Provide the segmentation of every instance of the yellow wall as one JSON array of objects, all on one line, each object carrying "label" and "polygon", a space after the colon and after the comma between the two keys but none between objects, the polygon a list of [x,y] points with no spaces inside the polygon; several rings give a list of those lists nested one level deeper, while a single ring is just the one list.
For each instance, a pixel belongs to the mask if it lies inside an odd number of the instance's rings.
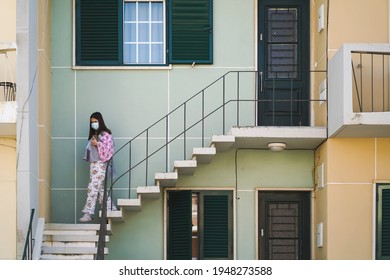
[{"label": "yellow wall", "polygon": [[0,259],[16,259],[16,141],[15,137],[0,137],[0,189],[1,193],[0,198],[0,204],[3,210],[0,213],[0,220],[3,226],[1,227],[0,234]]},{"label": "yellow wall", "polygon": [[[0,259],[15,259],[17,254],[16,249],[16,165],[16,137],[13,135],[9,137],[5,136],[0,136],[0,189],[1,193],[0,198],[0,204],[5,211],[0,211],[0,220],[3,226],[0,231]],[[16,1],[12,0],[1,0],[0,17],[0,42],[16,42]],[[5,54],[0,54],[0,81],[9,81],[16,82],[16,52],[9,52],[7,61]],[[4,100],[3,92],[1,87],[0,92],[0,101]]]},{"label": "yellow wall", "polygon": [[330,18],[329,23],[329,49],[337,49],[344,43],[389,43],[389,29],[388,0],[377,0],[373,1],[359,0],[335,0],[329,2],[329,14]]},{"label": "yellow wall", "polygon": [[373,259],[373,251],[375,222],[373,218],[375,205],[373,203],[374,186],[375,182],[390,182],[390,139],[360,138],[331,138],[316,151],[316,166],[323,162],[325,166],[325,189],[316,189],[314,203],[314,224],[324,221],[324,248],[315,248],[314,258],[319,259]]}]

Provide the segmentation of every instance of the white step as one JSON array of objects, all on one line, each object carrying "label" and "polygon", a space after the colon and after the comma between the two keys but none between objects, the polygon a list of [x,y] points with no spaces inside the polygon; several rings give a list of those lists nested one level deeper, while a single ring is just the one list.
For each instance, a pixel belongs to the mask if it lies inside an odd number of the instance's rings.
[{"label": "white step", "polygon": [[157,186],[141,186],[137,187],[137,194],[141,195],[142,198],[148,198],[155,199],[160,197],[160,188]]},{"label": "white step", "polygon": [[178,160],[174,161],[174,168],[180,176],[181,175],[193,175],[196,169],[197,165],[197,161],[195,160]]},{"label": "white step", "polygon": [[118,199],[117,201],[117,205],[122,208],[122,207],[127,210],[132,210],[139,211],[142,209],[141,204],[141,199],[139,198],[135,199]]},{"label": "white step", "polygon": [[205,164],[210,163],[215,156],[216,154],[216,148],[214,147],[208,147],[206,148],[193,148],[193,154],[192,159],[197,161],[197,163],[201,164]]},{"label": "white step", "polygon": [[176,172],[169,172],[165,173],[155,173],[155,180],[158,186],[163,187],[173,187],[175,186],[178,179],[178,173]]},{"label": "white step", "polygon": [[[45,230],[68,230],[77,231],[98,231],[100,228],[100,224],[94,223],[73,224],[53,223],[47,223],[45,226]],[[107,223],[107,231],[111,231],[111,225]]]},{"label": "white step", "polygon": [[[107,218],[108,218],[113,222],[122,223],[124,222],[122,208],[119,209],[121,210],[113,211],[107,211]],[[100,212],[100,217],[101,215],[101,210]]]},{"label": "white step", "polygon": [[[42,254],[65,254],[69,255],[69,254],[73,255],[78,254],[78,255],[83,254],[97,254],[97,247],[59,247],[43,246],[42,249]],[[108,248],[104,248],[104,254],[108,254]]]},{"label": "white step", "polygon": [[[50,236],[45,235],[43,241],[46,242],[98,242],[99,236],[97,235],[48,235]],[[108,242],[109,242],[109,236],[106,236],[105,241]]]},{"label": "white step", "polygon": [[46,241],[42,243],[43,248],[44,247],[89,247],[96,247],[96,242],[92,241],[87,242],[85,241],[80,242],[72,241],[68,242],[67,240],[66,242],[60,241],[62,242],[54,241]]},{"label": "white step", "polygon": [[74,255],[70,255],[52,254],[42,254],[40,258],[42,260],[94,260],[95,258],[94,254],[90,254]]},{"label": "white step", "polygon": [[213,135],[211,141],[211,146],[216,148],[217,152],[224,152],[228,150],[234,145],[235,141],[235,136],[231,135]]}]

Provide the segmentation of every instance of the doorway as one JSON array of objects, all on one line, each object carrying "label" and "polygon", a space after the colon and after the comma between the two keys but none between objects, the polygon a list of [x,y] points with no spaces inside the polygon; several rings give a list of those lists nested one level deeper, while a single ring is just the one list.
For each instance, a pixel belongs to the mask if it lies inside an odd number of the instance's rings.
[{"label": "doorway", "polygon": [[310,259],[310,192],[304,191],[258,191],[258,198],[259,205],[258,210],[258,259],[267,260],[301,260]]},{"label": "doorway", "polygon": [[310,29],[309,0],[259,0],[259,9],[258,64],[261,79],[258,94],[258,126],[308,126],[310,123],[309,115],[310,101],[309,87],[310,73]]}]

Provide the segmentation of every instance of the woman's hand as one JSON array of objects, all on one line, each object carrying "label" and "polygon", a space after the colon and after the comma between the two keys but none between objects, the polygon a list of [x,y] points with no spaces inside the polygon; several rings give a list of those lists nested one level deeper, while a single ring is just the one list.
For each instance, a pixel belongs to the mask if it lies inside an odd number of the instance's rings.
[{"label": "woman's hand", "polygon": [[95,137],[94,135],[91,140],[92,145],[96,146],[98,142]]}]

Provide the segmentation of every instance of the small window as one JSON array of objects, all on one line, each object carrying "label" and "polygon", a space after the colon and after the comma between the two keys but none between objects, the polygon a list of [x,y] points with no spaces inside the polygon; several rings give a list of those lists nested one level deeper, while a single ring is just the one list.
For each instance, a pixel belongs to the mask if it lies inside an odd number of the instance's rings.
[{"label": "small window", "polygon": [[123,50],[124,64],[165,64],[165,39],[164,16],[165,14],[163,1],[126,1],[124,7],[124,29]]},{"label": "small window", "polygon": [[376,238],[376,259],[390,259],[390,184],[377,184],[377,203]]}]

